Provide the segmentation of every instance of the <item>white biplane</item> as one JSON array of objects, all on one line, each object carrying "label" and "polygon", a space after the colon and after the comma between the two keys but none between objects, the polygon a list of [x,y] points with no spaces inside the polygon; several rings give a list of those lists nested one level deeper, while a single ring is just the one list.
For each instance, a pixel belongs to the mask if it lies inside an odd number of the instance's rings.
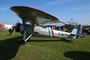
[{"label": "white biplane", "polygon": [[[81,25],[78,26],[71,31],[73,32],[66,32],[54,29],[52,28],[54,27],[44,27],[43,24],[48,24],[46,23],[50,24],[48,23],[52,24],[50,23],[56,23],[60,22],[59,19],[54,16],[51,15],[47,13],[37,9],[29,7],[23,6],[14,6],[10,8],[12,9],[11,10],[15,12],[22,20],[22,24],[18,23],[13,27],[11,28],[9,32],[10,32],[11,35],[14,29],[16,29],[16,32],[19,32],[23,34],[23,39],[19,42],[24,43],[31,37],[31,36],[35,34],[49,36],[49,37],[53,37],[68,38],[72,38],[70,39],[74,38],[78,38],[75,36],[78,36],[80,33],[81,35],[81,29],[82,31]],[[31,24],[26,24],[28,22]]]}]

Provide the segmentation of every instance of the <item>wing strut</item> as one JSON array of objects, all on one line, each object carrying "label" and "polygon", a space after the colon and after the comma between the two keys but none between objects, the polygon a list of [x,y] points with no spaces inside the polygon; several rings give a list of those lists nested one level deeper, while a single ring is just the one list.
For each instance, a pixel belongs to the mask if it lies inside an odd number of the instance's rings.
[{"label": "wing strut", "polygon": [[36,19],[36,17],[34,15],[32,18],[31,16],[32,23],[31,21],[32,27],[31,29],[32,31],[29,35],[27,31],[28,31],[25,24],[26,24],[26,20],[22,18],[23,25],[24,29],[23,39],[23,43],[22,41],[23,45],[26,41],[30,40],[29,39],[32,35],[34,31],[34,27]]}]

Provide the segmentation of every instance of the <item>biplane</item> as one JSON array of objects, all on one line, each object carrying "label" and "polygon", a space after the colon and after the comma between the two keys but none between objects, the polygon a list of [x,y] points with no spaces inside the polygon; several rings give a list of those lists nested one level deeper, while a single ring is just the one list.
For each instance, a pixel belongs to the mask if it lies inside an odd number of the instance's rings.
[{"label": "biplane", "polygon": [[20,17],[22,19],[22,23],[18,23],[9,30],[9,31],[11,35],[15,28],[16,32],[21,32],[19,33],[23,34],[23,39],[19,42],[24,43],[29,39],[31,38],[29,37],[33,37],[31,36],[37,34],[41,36],[43,35],[51,37],[55,37],[66,38],[72,38],[70,39],[74,38],[78,38],[76,36],[80,34],[81,34],[81,25],[78,26],[71,31],[73,32],[66,32],[54,29],[53,26],[46,26],[48,27],[43,26],[43,24],[47,24],[48,23],[49,24],[54,23],[58,23],[61,21],[59,19],[54,16],[51,15],[45,12],[31,7],[21,6],[14,6],[10,8],[12,9],[11,10],[16,13],[16,15]]}]

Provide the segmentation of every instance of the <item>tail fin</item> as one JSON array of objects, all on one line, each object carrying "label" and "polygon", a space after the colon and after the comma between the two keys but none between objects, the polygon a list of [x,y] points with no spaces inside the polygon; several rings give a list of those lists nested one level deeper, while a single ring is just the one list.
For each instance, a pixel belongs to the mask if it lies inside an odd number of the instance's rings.
[{"label": "tail fin", "polygon": [[76,35],[75,38],[78,38],[82,33],[83,35],[83,32],[84,30],[82,25],[81,24],[77,25],[72,31],[71,34],[75,34]]}]

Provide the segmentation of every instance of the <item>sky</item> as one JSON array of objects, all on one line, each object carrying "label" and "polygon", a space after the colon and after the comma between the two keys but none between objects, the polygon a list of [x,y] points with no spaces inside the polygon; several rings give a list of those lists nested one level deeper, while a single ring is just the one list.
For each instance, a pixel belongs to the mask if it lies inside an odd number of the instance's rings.
[{"label": "sky", "polygon": [[21,22],[21,20],[14,12],[10,10],[10,7],[15,6],[26,6],[35,8],[41,10],[50,14],[56,17],[61,21],[66,22],[70,21],[71,17],[75,23],[76,21],[81,24],[90,24],[90,0],[0,0],[0,23],[15,24],[17,22]]}]

